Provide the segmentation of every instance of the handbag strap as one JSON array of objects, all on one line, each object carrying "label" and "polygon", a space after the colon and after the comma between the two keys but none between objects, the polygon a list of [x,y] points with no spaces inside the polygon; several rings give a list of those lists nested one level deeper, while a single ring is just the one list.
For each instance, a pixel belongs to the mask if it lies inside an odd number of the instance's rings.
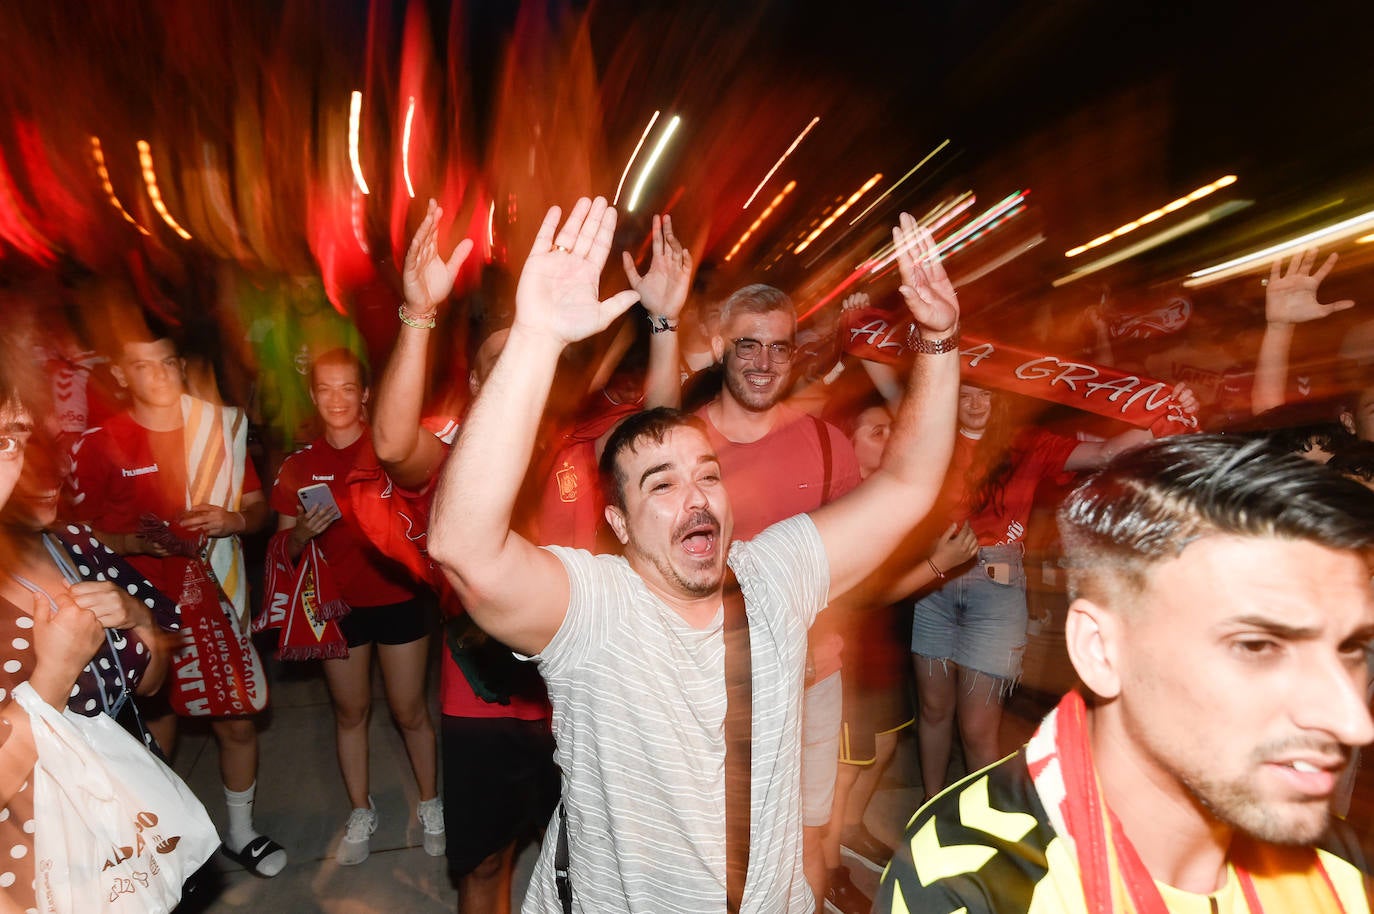
[{"label": "handbag strap", "polygon": [[750,840],[752,755],[752,678],[750,636],[744,598],[734,571],[727,564],[723,584],[726,706],[725,723],[725,799],[727,913],[739,914],[747,875]]},{"label": "handbag strap", "polygon": [[572,892],[569,868],[570,858],[567,819],[564,805],[561,801],[558,808],[558,830],[554,861],[555,885],[563,914],[572,914]]}]

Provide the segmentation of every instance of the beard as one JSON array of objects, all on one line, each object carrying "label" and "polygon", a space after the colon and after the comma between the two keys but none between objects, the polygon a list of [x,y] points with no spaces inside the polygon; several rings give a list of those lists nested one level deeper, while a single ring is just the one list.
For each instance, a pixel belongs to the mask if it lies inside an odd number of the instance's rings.
[{"label": "beard", "polygon": [[777,385],[767,390],[758,390],[749,384],[745,376],[746,369],[733,353],[727,354],[723,373],[725,385],[732,396],[740,405],[749,410],[761,412],[771,408],[783,399],[786,392],[787,372],[779,372],[770,368],[768,372],[778,379]]},{"label": "beard", "polygon": [[[1328,831],[1331,818],[1330,797],[1285,798],[1266,794],[1257,779],[1240,776],[1227,780],[1222,780],[1176,772],[1176,776],[1197,802],[1219,821],[1253,838],[1278,845],[1303,846],[1314,844]],[[1291,742],[1282,745],[1261,747],[1252,755],[1251,764],[1256,767],[1294,747]],[[1325,753],[1340,752],[1348,757],[1348,752],[1342,747],[1335,751],[1327,744],[1320,748]]]},{"label": "beard", "polygon": [[626,553],[633,553],[636,559],[655,568],[661,578],[693,597],[707,597],[719,588],[724,576],[722,559],[725,553],[725,545],[721,540],[721,525],[710,511],[702,510],[694,513],[672,531],[669,542],[676,545],[690,529],[708,524],[714,527],[718,550],[708,559],[692,562],[685,568],[675,566],[667,552],[657,554],[646,551],[632,534],[626,545]]}]

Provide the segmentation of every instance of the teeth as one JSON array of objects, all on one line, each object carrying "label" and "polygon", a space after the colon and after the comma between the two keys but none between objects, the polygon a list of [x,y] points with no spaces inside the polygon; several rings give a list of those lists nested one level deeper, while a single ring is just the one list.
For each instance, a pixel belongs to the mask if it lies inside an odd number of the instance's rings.
[{"label": "teeth", "polygon": [[1303,773],[1319,773],[1320,769],[1313,765],[1302,761],[1295,761],[1290,763],[1292,768],[1297,771]]}]

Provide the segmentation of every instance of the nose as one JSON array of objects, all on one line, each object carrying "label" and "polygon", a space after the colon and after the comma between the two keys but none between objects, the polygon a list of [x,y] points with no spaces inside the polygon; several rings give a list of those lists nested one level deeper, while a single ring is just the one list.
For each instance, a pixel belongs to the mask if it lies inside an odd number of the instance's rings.
[{"label": "nose", "polygon": [[1345,746],[1356,747],[1374,742],[1374,725],[1369,706],[1369,672],[1363,661],[1354,669],[1340,656],[1334,654],[1321,660],[1319,669],[1310,670],[1303,678],[1305,687],[1293,690],[1294,716],[1302,728],[1325,732]]}]

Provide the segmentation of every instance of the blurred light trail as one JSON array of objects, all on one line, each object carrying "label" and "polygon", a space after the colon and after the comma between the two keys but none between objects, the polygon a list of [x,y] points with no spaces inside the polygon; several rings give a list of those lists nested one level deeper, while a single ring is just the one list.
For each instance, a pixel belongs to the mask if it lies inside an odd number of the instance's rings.
[{"label": "blurred light trail", "polygon": [[819,116],[815,116],[794,140],[765,175],[748,198],[742,208],[747,210],[755,198],[784,161],[797,147],[820,120]]},{"label": "blurred light trail", "polygon": [[869,179],[803,240],[794,250],[794,254],[799,254],[803,251],[860,199],[865,194],[882,179],[882,173],[877,173]]},{"label": "blurred light trail", "polygon": [[363,175],[359,155],[359,137],[362,101],[362,92],[354,90],[351,95],[349,123],[349,155],[351,165],[357,186],[363,195],[368,195],[370,191]]},{"label": "blurred light trail", "polygon": [[796,186],[797,182],[792,180],[774,197],[772,201],[741,236],[730,250],[724,257],[724,262],[729,262],[739,251],[741,247],[773,212],[783,200]]},{"label": "blurred light trail", "polygon": [[1360,244],[1364,244],[1374,242],[1374,234],[1369,234],[1355,239],[1355,243]]},{"label": "blurred light trail", "polygon": [[150,231],[142,226],[123,206],[114,190],[106,163],[101,142],[98,137],[92,135],[91,140],[92,153],[98,176],[105,192],[112,205],[119,211],[125,220],[136,227],[140,233],[146,236],[151,236]]},{"label": "blurred light trail", "polygon": [[649,134],[660,115],[660,110],[656,110],[647,124],[622,173],[612,204],[617,205],[626,177]]},{"label": "blurred light trail", "polygon": [[921,160],[901,178],[876,199],[850,222],[851,226],[858,222],[924,165],[950,143],[950,139],[946,139]]},{"label": "blurred light trail", "polygon": [[1374,211],[1368,211],[1358,215],[1245,255],[1193,272],[1183,284],[1190,287],[1201,286],[1236,276],[1258,267],[1267,265],[1270,261],[1302,248],[1345,238],[1365,232],[1374,227]]},{"label": "blurred light trail", "polygon": [[1186,195],[1171,202],[1088,242],[1065,252],[1065,258],[1071,258],[1122,236],[1213,193],[1236,182],[1238,177],[1234,175],[1226,175],[1209,184],[1200,187]]},{"label": "blurred light trail", "polygon": [[1091,274],[1115,265],[1217,221],[1252,205],[1254,201],[1234,199],[1168,229],[1142,239],[1136,243],[1085,265],[1074,271],[1053,281],[1052,286],[1057,288],[1071,283]]},{"label": "blurred light trail", "polygon": [[487,222],[487,235],[488,259],[491,259],[494,251],[494,228],[495,200],[493,199],[490,204]]},{"label": "blurred light trail", "polygon": [[138,140],[137,145],[142,172],[148,195],[156,210],[167,225],[184,240],[192,240],[191,234],[178,224],[168,211],[164,203],[157,184],[150,144],[146,141]]},{"label": "blurred light trail", "polygon": [[[934,233],[960,216],[976,203],[977,197],[970,191],[966,191],[956,197],[945,200],[933,207],[917,221],[921,226]],[[874,265],[872,272],[876,272],[886,265],[895,248],[893,241],[889,241],[866,262]]]},{"label": "blurred light trail", "polygon": [[946,256],[954,254],[974,243],[982,237],[1016,216],[1025,211],[1026,207],[1022,204],[1017,206],[975,232],[944,252]]},{"label": "blurred light trail", "polygon": [[[949,253],[951,248],[963,241],[998,218],[1021,204],[1029,193],[1028,189],[1013,193],[985,211],[967,225],[960,228],[944,239],[937,242],[937,252],[943,255]],[[868,272],[873,275],[879,274],[894,262],[896,255],[893,245],[890,243],[874,257],[877,261]],[[945,214],[944,223],[957,214],[954,208]],[[975,199],[971,197],[969,204]],[[961,212],[966,206],[957,211]]]},{"label": "blurred light trail", "polygon": [[414,95],[409,98],[407,111],[404,122],[402,144],[402,154],[403,176],[409,197],[413,199],[415,195],[409,168],[409,154],[412,126],[416,106]]},{"label": "blurred light trail", "polygon": [[666,126],[643,168],[635,184],[626,207],[627,211],[633,212],[638,202],[644,186],[672,136],[680,124],[680,117],[675,115]]},{"label": "blurred light trail", "polygon": [[[957,288],[977,280],[1028,252],[1047,240],[1045,235],[1041,233],[991,261],[970,272],[951,277],[951,281]],[[1018,213],[1019,209],[1012,214]]]},{"label": "blurred light trail", "polygon": [[363,199],[358,189],[354,188],[351,192],[351,221],[354,238],[361,252],[365,254],[370,253],[365,234],[363,222]]}]

